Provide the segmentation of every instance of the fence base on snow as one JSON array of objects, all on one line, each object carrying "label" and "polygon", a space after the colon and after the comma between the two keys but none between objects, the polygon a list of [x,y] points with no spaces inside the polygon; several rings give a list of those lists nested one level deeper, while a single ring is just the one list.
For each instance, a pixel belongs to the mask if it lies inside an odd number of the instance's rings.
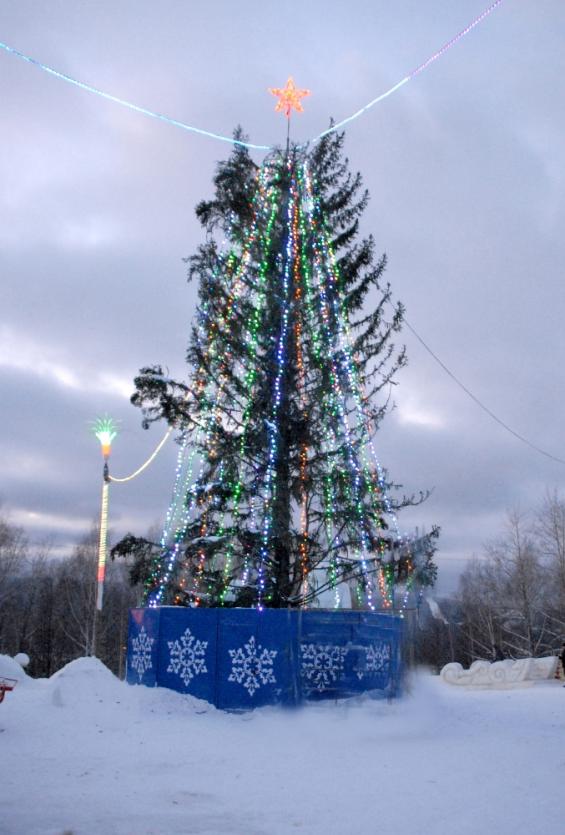
[{"label": "fence base on snow", "polygon": [[401,670],[400,647],[403,620],[397,615],[358,611],[267,609],[261,612],[255,609],[161,607],[130,610],[127,675],[128,683],[165,687],[203,699],[222,709],[243,710],[269,704],[298,705],[307,700],[338,699],[369,691],[389,697],[398,696]]}]

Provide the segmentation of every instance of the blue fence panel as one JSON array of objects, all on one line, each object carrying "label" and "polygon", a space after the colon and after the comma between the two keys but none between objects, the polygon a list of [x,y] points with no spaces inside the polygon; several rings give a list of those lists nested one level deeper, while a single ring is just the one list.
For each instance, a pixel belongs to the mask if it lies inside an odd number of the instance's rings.
[{"label": "blue fence panel", "polygon": [[127,671],[126,675],[128,683],[135,684],[143,684],[147,686],[155,686],[157,682],[157,666],[159,654],[159,631],[160,609],[132,609],[129,615],[128,644]]},{"label": "blue fence panel", "polygon": [[334,699],[369,691],[393,696],[398,694],[401,669],[400,654],[402,620],[399,616],[355,611],[311,610],[197,609],[178,607],[163,607],[156,609],[139,609],[131,611],[128,653],[128,681],[132,683],[157,684],[201,698],[223,709],[244,710],[267,704],[297,705],[305,700]]},{"label": "blue fence panel", "polygon": [[289,620],[285,611],[268,610],[261,613],[256,610],[233,609],[220,611],[218,635],[217,706],[224,709],[248,709],[262,705],[293,702],[293,691],[290,658],[287,648],[289,629]]},{"label": "blue fence panel", "polygon": [[218,609],[196,609],[180,607],[162,607],[161,612],[157,677],[158,684],[180,692],[184,692],[212,703],[216,703],[216,685]]},{"label": "blue fence panel", "polygon": [[346,665],[349,647],[352,642],[356,617],[355,613],[336,611],[307,611],[297,612],[299,665],[297,671],[300,681],[303,697],[309,699],[337,698],[348,692]]},{"label": "blue fence panel", "polygon": [[361,613],[358,631],[359,644],[364,647],[360,661],[359,675],[362,673],[362,690],[378,690],[385,691],[387,696],[395,696],[398,689],[401,669],[400,662],[401,643],[403,622],[401,618],[385,615]]}]

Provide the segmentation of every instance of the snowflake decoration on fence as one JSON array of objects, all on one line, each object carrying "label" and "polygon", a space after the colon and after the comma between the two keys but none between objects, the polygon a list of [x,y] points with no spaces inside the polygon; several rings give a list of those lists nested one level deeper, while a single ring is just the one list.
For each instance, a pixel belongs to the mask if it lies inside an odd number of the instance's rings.
[{"label": "snowflake decoration on fence", "polygon": [[188,627],[179,640],[167,641],[170,652],[170,662],[166,672],[172,672],[179,675],[186,687],[197,674],[208,672],[205,662],[205,652],[208,645],[207,641],[196,640]]},{"label": "snowflake decoration on fence", "polygon": [[365,666],[356,670],[359,681],[365,676],[374,675],[378,673],[384,673],[387,669],[390,661],[391,653],[391,648],[389,643],[383,642],[369,646],[365,650]]},{"label": "snowflake decoration on fence", "polygon": [[277,654],[277,650],[268,650],[260,645],[256,645],[253,635],[247,643],[237,649],[228,651],[232,660],[232,670],[227,680],[241,684],[248,692],[250,696],[263,685],[277,682],[273,670],[273,661]]},{"label": "snowflake decoration on fence", "polygon": [[310,643],[301,645],[301,669],[302,677],[316,690],[320,692],[328,688],[338,680],[343,670],[345,656],[348,648],[335,645],[323,645]]},{"label": "snowflake decoration on fence", "polygon": [[152,667],[152,660],[151,656],[153,643],[155,639],[149,637],[146,632],[144,626],[142,626],[137,636],[132,641],[132,648],[133,650],[130,663],[132,668],[138,673],[139,680],[140,682],[145,672]]}]

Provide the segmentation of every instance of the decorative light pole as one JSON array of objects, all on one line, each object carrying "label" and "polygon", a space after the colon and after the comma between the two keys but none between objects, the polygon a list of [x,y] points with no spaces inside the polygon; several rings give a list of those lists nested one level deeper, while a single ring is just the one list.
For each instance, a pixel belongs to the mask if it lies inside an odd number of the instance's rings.
[{"label": "decorative light pole", "polygon": [[97,419],[94,424],[94,433],[100,442],[104,461],[100,521],[97,576],[96,610],[101,612],[103,604],[103,596],[107,551],[107,534],[109,487],[110,479],[108,462],[111,450],[111,444],[117,434],[117,427],[112,418],[106,417]]}]

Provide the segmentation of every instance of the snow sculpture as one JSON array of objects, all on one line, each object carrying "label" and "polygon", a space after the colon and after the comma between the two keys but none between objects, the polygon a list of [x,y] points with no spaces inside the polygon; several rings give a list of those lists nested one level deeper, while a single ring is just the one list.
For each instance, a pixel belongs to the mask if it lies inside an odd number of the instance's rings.
[{"label": "snow sculpture", "polygon": [[551,656],[543,658],[529,658],[514,660],[503,660],[492,663],[482,660],[478,660],[472,663],[469,669],[465,670],[460,663],[456,662],[449,663],[443,667],[440,674],[443,681],[449,684],[476,687],[487,687],[508,686],[543,679],[550,679],[554,677],[557,665],[557,657]]},{"label": "snow sculpture", "polygon": [[30,658],[28,654],[23,652],[20,652],[14,656],[14,661],[17,662],[24,670],[28,666],[30,662]]}]

